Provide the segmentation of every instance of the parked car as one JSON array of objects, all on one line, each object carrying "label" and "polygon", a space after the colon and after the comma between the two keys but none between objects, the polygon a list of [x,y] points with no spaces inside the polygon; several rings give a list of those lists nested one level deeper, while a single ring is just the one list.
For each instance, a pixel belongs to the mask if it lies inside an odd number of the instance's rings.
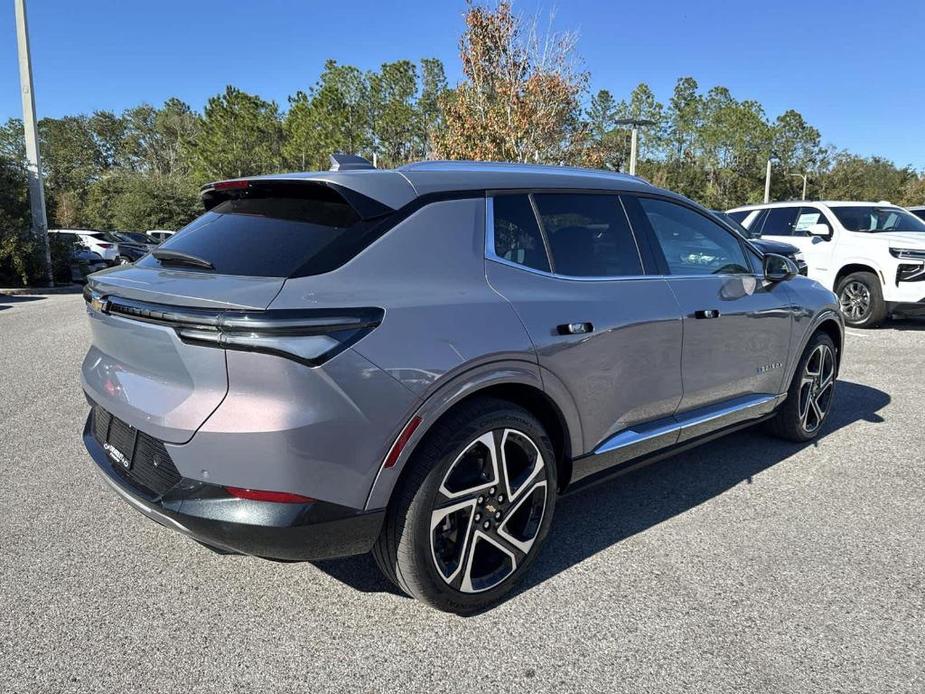
[{"label": "parked car", "polygon": [[768,239],[763,239],[757,234],[748,230],[729,214],[718,210],[713,210],[714,214],[741,234],[753,244],[762,254],[773,253],[785,256],[795,263],[800,274],[805,276],[808,272],[808,266],[802,253],[797,247],[790,244]]},{"label": "parked car", "polygon": [[127,264],[135,262],[148,253],[150,249],[146,244],[137,242],[132,236],[125,232],[109,232],[108,234],[117,244],[118,251],[117,264]]},{"label": "parked car", "polygon": [[82,384],[91,406],[83,438],[95,465],[119,496],[147,517],[217,549],[285,560],[321,559],[372,551],[384,574],[402,590],[441,609],[466,614],[495,604],[535,561],[562,493],[763,420],[780,436],[803,443],[818,436],[831,410],[843,343],[843,324],[836,297],[779,254],[760,254],[704,208],[632,176],[560,167],[431,161],[378,172],[358,158],[338,159],[338,171],[281,175],[214,183],[202,190],[205,214],[136,264],[93,275],[85,293],[93,341],[82,367]]},{"label": "parked car", "polygon": [[789,242],[801,249],[808,264],[808,276],[836,292],[847,324],[856,327],[875,327],[891,314],[915,315],[925,311],[925,222],[902,208],[886,203],[858,202],[813,202],[798,201],[740,207],[729,211],[729,215],[764,239]]},{"label": "parked car", "polygon": [[155,240],[159,244],[165,241],[176,232],[168,230],[149,230],[146,235]]},{"label": "parked car", "polygon": [[48,234],[67,234],[77,236],[82,244],[91,250],[97,253],[110,265],[132,263],[146,254],[148,250],[144,244],[140,244],[129,237],[122,237],[116,232],[110,232],[94,230],[79,230],[50,229]]},{"label": "parked car", "polygon": [[141,232],[119,231],[113,233],[116,237],[126,242],[136,244],[144,247],[148,250],[152,250],[160,244],[161,242]]},{"label": "parked car", "polygon": [[75,247],[71,255],[70,269],[71,273],[71,281],[78,284],[85,283],[88,275],[104,269],[109,266],[102,258],[99,254],[84,247]]},{"label": "parked car", "polygon": [[98,254],[105,261],[110,265],[115,264],[119,255],[117,241],[110,236],[105,232],[90,230],[68,229],[48,229],[49,235],[58,234],[64,234],[75,237],[85,246],[90,250]]},{"label": "parked car", "polygon": [[915,206],[907,208],[909,211],[919,218],[925,220],[925,206]]}]

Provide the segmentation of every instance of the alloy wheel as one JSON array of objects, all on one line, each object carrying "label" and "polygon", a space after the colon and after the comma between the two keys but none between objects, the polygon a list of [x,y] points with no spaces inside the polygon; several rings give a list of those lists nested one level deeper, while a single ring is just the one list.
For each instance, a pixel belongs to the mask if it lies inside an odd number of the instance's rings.
[{"label": "alloy wheel", "polygon": [[430,529],[431,554],[438,574],[450,587],[465,593],[478,593],[496,587],[513,574],[530,553],[537,537],[547,508],[548,494],[546,469],[540,450],[531,438],[521,431],[505,428],[486,432],[467,445],[448,469],[437,492],[431,516]]},{"label": "alloy wheel", "polygon": [[856,280],[848,283],[842,288],[839,300],[840,305],[843,315],[849,320],[853,322],[862,322],[868,315],[871,308],[871,294],[869,288],[862,282]]},{"label": "alloy wheel", "polygon": [[820,344],[814,349],[806,363],[801,381],[799,397],[799,412],[801,427],[808,433],[813,433],[821,426],[830,407],[834,391],[835,367],[834,353],[828,345]]}]

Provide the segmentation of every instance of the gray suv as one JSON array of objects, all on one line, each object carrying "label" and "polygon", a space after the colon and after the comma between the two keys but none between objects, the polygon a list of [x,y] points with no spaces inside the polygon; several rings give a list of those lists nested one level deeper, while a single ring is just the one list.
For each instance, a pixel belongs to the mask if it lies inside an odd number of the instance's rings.
[{"label": "gray suv", "polygon": [[322,559],[372,551],[384,574],[405,592],[441,609],[468,615],[493,604],[529,569],[550,527],[557,495],[763,420],[773,432],[799,442],[817,436],[831,408],[843,341],[843,325],[834,294],[798,274],[790,259],[762,253],[700,206],[635,177],[571,168],[430,161],[391,170],[376,170],[356,158],[339,157],[333,171],[259,177],[210,184],[201,192],[206,213],[136,263],[92,275],[85,294],[93,339],[81,372],[90,408],[84,442],[103,477],[124,500],[150,518],[217,550],[285,560]]}]

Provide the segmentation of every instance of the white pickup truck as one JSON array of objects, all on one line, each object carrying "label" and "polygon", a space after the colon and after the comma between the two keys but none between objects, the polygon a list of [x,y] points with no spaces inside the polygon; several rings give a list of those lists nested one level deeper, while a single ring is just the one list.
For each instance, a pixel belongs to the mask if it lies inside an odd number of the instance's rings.
[{"label": "white pickup truck", "polygon": [[808,276],[837,293],[846,324],[856,327],[875,327],[890,314],[925,314],[925,222],[903,208],[884,202],[790,201],[740,207],[729,210],[728,214],[752,232],[758,232],[761,237],[789,243],[799,248],[808,264]]}]

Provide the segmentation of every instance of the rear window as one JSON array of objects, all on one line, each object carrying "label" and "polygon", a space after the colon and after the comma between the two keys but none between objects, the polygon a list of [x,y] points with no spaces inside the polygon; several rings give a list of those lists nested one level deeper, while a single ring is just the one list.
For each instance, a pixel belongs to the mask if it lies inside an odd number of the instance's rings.
[{"label": "rear window", "polygon": [[[333,270],[332,251],[345,236],[360,234],[369,226],[337,192],[327,187],[301,185],[275,189],[250,189],[241,197],[224,200],[162,243],[159,248],[191,254],[209,261],[217,274],[271,277],[285,277]],[[136,265],[155,268],[160,262],[149,256]],[[346,261],[342,253],[334,253],[340,263]],[[320,267],[312,268],[313,262]]]}]

